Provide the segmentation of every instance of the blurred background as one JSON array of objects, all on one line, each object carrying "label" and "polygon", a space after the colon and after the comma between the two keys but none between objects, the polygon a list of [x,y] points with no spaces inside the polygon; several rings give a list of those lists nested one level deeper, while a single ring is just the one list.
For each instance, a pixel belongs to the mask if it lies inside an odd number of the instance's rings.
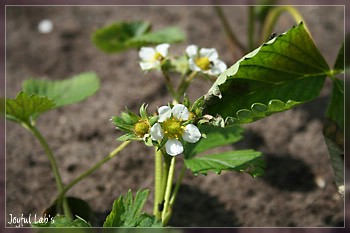
[{"label": "blurred background", "polygon": [[[95,47],[91,41],[91,35],[96,29],[117,21],[145,20],[152,24],[155,30],[170,26],[178,26],[186,32],[186,41],[170,46],[170,52],[181,55],[189,44],[196,44],[202,47],[216,48],[221,59],[230,67],[244,54],[238,47],[229,46],[225,32],[213,6],[6,6],[6,97],[14,98],[24,80],[31,77],[59,80],[87,71],[97,72],[101,82],[101,88],[98,93],[81,103],[55,110],[44,115],[38,120],[38,127],[47,138],[57,157],[64,183],[68,182],[91,166],[119,144],[115,140],[120,134],[108,120],[111,116],[118,115],[126,106],[135,112],[143,102],[148,103],[150,112],[170,101],[161,74],[156,72],[144,73],[139,68],[137,51],[133,50],[118,54],[106,55]],[[170,225],[179,227],[344,227],[344,200],[337,194],[327,148],[322,137],[322,124],[331,89],[330,83],[326,82],[324,89],[316,100],[286,112],[280,113],[254,123],[245,125],[245,138],[233,147],[239,149],[255,149],[264,153],[267,164],[265,176],[253,179],[250,175],[231,172],[194,177],[190,172],[186,173],[178,198]],[[21,127],[11,122],[6,122],[6,213],[16,215],[42,212],[53,200],[56,194],[56,188],[47,158],[34,138]],[[129,189],[135,191],[142,188],[153,188],[153,151],[140,143],[134,143],[119,155],[72,189],[68,194],[86,200],[95,213],[93,224],[100,225],[110,210],[114,199]],[[344,39],[344,6],[314,6],[296,6],[302,15],[318,47],[330,66],[334,64],[340,46]],[[244,46],[248,46],[247,29],[249,6],[226,6],[222,9],[238,39]],[[192,101],[206,93],[211,84],[196,80],[190,90],[189,96]],[[281,33],[292,27],[296,22],[286,13],[280,17],[274,32]],[[45,33],[38,32],[38,24],[45,19],[52,21],[52,31]],[[152,208],[152,194],[146,206],[148,213]],[[185,229],[186,232],[205,232],[206,229]],[[240,232],[246,229],[235,229]]]}]

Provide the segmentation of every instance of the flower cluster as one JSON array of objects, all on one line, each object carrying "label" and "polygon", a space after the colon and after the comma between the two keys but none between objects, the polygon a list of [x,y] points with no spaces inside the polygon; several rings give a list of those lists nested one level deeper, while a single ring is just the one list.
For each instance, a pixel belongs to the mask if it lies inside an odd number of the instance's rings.
[{"label": "flower cluster", "polygon": [[[188,69],[192,71],[202,72],[211,75],[218,75],[222,73],[227,67],[225,63],[218,59],[218,54],[216,48],[200,48],[196,45],[189,45],[186,49],[187,63]],[[154,48],[150,47],[142,47],[139,52],[140,62],[140,66],[142,70],[159,69],[166,60],[170,59],[169,54],[169,44],[164,43],[159,45]]]},{"label": "flower cluster", "polygon": [[[181,97],[184,96],[183,104],[177,104],[173,106],[161,106],[158,110],[158,115],[150,117],[146,111],[146,107],[142,105],[139,116],[129,111],[121,113],[121,117],[114,117],[112,119],[117,128],[126,132],[119,140],[143,140],[148,145],[153,145],[159,148],[165,147],[165,152],[173,157],[184,152],[184,142],[193,143],[198,142],[202,136],[200,131],[195,124],[195,122],[200,122],[201,112],[200,108],[194,103],[191,108],[191,112],[187,109],[190,105],[189,100],[186,99],[185,92],[195,76],[198,72],[216,76],[222,73],[226,69],[226,65],[223,61],[219,60],[217,51],[213,48],[200,48],[195,45],[189,45],[186,49],[186,53],[180,57],[171,57],[169,54],[169,43],[160,44],[155,47],[143,47],[139,50],[140,64],[141,69],[146,71],[154,69],[161,69],[166,79],[166,84],[170,94],[171,94],[176,102],[180,102]],[[168,76],[169,72],[174,70],[182,74],[180,83],[176,89]]]},{"label": "flower cluster", "polygon": [[113,117],[111,119],[118,129],[127,132],[126,134],[118,138],[118,140],[126,141],[129,140],[142,140],[146,142],[146,144],[153,144],[161,147],[165,144],[165,149],[168,155],[175,156],[184,152],[183,142],[185,141],[191,143],[195,143],[199,141],[202,135],[197,127],[192,123],[191,114],[186,106],[182,104],[175,104],[172,108],[168,106],[161,106],[158,110],[158,116],[149,117],[146,111],[146,106],[142,105],[140,109],[140,117],[130,111],[123,112],[120,117]]}]

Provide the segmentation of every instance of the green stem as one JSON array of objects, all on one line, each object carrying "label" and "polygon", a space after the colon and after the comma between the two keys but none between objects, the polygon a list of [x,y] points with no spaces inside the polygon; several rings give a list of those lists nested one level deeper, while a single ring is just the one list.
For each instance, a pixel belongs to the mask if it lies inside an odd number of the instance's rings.
[{"label": "green stem", "polygon": [[163,152],[164,163],[163,166],[163,174],[161,184],[161,188],[160,199],[162,203],[164,199],[164,196],[166,188],[167,182],[169,171],[170,163],[171,159],[169,155],[165,152]]},{"label": "green stem", "polygon": [[188,87],[191,83],[195,77],[197,73],[197,71],[192,71],[190,75],[185,79],[181,82],[178,88],[178,91],[177,92],[179,96],[183,96],[186,91],[187,91]]},{"label": "green stem", "polygon": [[166,82],[166,86],[168,90],[168,91],[173,98],[177,101],[179,101],[179,97],[175,90],[174,89],[169,76],[167,72],[166,71],[162,69],[162,72]]},{"label": "green stem", "polygon": [[107,155],[107,156],[102,159],[92,167],[86,171],[76,178],[66,186],[65,187],[60,193],[58,197],[58,199],[65,195],[66,192],[76,184],[92,173],[98,169],[105,163],[111,159],[127,146],[131,141],[126,141],[121,144],[114,150]]},{"label": "green stem", "polygon": [[182,180],[186,170],[186,168],[187,167],[183,166],[180,174],[177,180],[177,182],[172,195],[170,199],[169,204],[170,208],[172,208],[175,202],[177,195],[178,192],[181,184],[182,182]]},{"label": "green stem", "polygon": [[169,204],[172,188],[173,179],[174,175],[175,167],[175,157],[174,155],[171,159],[168,176],[167,181],[167,183],[165,193],[164,204],[164,208],[162,214],[162,222],[164,227],[167,223],[166,219],[168,220],[170,217],[171,213],[171,209],[169,209]]},{"label": "green stem", "polygon": [[197,78],[207,81],[208,81],[212,83],[214,83],[216,81],[217,77],[216,76],[206,75],[201,75]]},{"label": "green stem", "polygon": [[[51,149],[45,139],[40,132],[34,125],[26,123],[21,124],[33,134],[40,143],[44,150],[50,162],[51,166],[55,179],[56,183],[59,193],[61,193],[64,187],[61,176],[59,172],[58,166]],[[64,215],[68,217],[72,218],[72,215],[68,205],[68,203],[65,197],[63,196],[62,195],[58,201],[58,203],[63,203],[63,207]]]},{"label": "green stem", "polygon": [[161,213],[158,207],[162,204],[162,198],[163,200],[162,193],[162,155],[163,157],[162,151],[155,148],[155,186],[154,205],[154,215],[155,215],[157,219],[161,219]]},{"label": "green stem", "polygon": [[220,6],[214,6],[215,11],[218,16],[226,34],[229,40],[232,47],[238,47],[242,53],[242,54],[246,53],[246,49],[243,45],[238,39],[235,35],[230,26],[227,19]]},{"label": "green stem", "polygon": [[309,32],[309,31],[304,20],[302,16],[297,10],[297,9],[291,6],[278,6],[269,11],[269,12],[264,23],[262,31],[262,36],[260,42],[262,43],[266,41],[269,37],[270,36],[275,25],[278,21],[277,20],[280,15],[284,12],[287,12],[292,16],[296,23],[304,22],[305,29]]},{"label": "green stem", "polygon": [[[196,75],[197,75],[197,71],[193,71],[188,77],[186,81],[189,85],[193,80]],[[187,89],[186,87],[185,92]]]}]

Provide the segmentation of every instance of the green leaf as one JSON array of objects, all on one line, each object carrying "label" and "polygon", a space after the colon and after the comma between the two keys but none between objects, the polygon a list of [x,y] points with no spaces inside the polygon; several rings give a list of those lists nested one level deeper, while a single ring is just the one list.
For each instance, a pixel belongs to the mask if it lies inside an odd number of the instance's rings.
[{"label": "green leaf", "polygon": [[160,224],[159,222],[155,220],[154,216],[152,216],[142,213],[141,212],[143,208],[149,194],[149,190],[137,191],[134,201],[131,191],[129,190],[125,198],[121,195],[119,198],[114,201],[113,207],[111,213],[107,217],[104,223],[103,227],[149,227],[156,226]]},{"label": "green leaf", "polygon": [[92,39],[96,46],[103,51],[107,53],[120,52],[130,48],[128,44],[127,44],[129,40],[133,38],[144,34],[151,29],[151,24],[144,22],[136,21],[134,22],[121,22],[110,25],[97,30],[94,33]]},{"label": "green leaf", "polygon": [[33,223],[32,226],[35,227],[53,227],[57,228],[64,227],[75,227],[79,228],[88,227],[92,227],[90,224],[83,219],[78,217],[77,219],[73,220],[68,217],[63,216],[61,215],[57,215],[53,219],[49,219],[47,220],[49,221],[40,223],[41,222]]},{"label": "green leaf", "polygon": [[343,43],[340,49],[334,65],[334,69],[337,70],[344,71],[344,43]]},{"label": "green leaf", "polygon": [[118,141],[124,141],[137,140],[141,140],[141,139],[137,137],[134,133],[127,133],[117,138]]},{"label": "green leaf", "polygon": [[330,156],[333,168],[335,181],[340,193],[344,194],[344,80],[334,79],[333,82],[333,87],[332,94],[328,108],[326,114],[323,128],[323,132]]},{"label": "green leaf", "polygon": [[175,43],[183,41],[185,39],[185,35],[183,31],[180,28],[176,27],[169,27],[158,31],[149,33],[135,37],[131,39],[127,42],[127,46],[131,47],[135,47],[137,48],[143,46],[152,44],[171,43]]},{"label": "green leaf", "polygon": [[184,153],[186,167],[191,170],[196,176],[198,173],[207,174],[208,171],[213,171],[219,174],[223,170],[229,170],[245,172],[249,173],[254,177],[262,175],[264,167],[264,161],[260,158],[262,153],[252,150],[229,151],[216,154],[213,154],[196,157],[195,156],[203,152],[208,152],[208,150],[222,146],[231,144],[238,141],[242,138],[243,129],[239,125],[235,125],[225,128],[206,125],[200,125],[199,130],[205,137],[201,138],[199,142],[193,144],[191,143],[183,143],[185,148]]},{"label": "green leaf", "polygon": [[56,105],[55,108],[62,106],[71,104],[79,102],[94,94],[99,88],[100,84],[98,79],[95,73],[91,72],[88,72],[77,75],[65,80],[56,81],[42,80],[27,80],[22,84],[23,91],[29,94],[34,94],[44,96],[46,96],[54,101]]},{"label": "green leaf", "polygon": [[99,232],[104,233],[184,233],[184,230],[180,228],[176,227],[163,227],[159,226],[159,228],[147,228],[149,229],[143,228],[103,228],[101,232],[100,230]]},{"label": "green leaf", "polygon": [[221,74],[209,91],[205,96],[204,108],[203,113],[215,116],[218,114],[222,117],[229,123],[234,124],[249,123],[274,113],[286,110],[317,97],[323,86],[326,75],[329,71],[328,65],[318,50],[309,34],[302,23],[292,28],[288,31],[272,39],[245,56],[232,66]]},{"label": "green leaf", "polygon": [[186,167],[192,171],[196,175],[199,173],[206,175],[208,171],[213,171],[219,174],[223,170],[231,170],[250,173],[254,177],[259,176],[263,174],[263,170],[265,166],[264,161],[260,157],[262,154],[259,152],[252,150],[240,150],[236,151],[230,151],[222,153],[208,155],[185,160]]},{"label": "green leaf", "polygon": [[112,53],[121,52],[131,48],[139,48],[139,47],[153,44],[170,43],[174,43],[179,42],[184,40],[185,36],[184,32],[177,27],[170,27],[160,30],[154,32],[150,32],[151,27],[152,26],[148,23],[136,21],[134,22],[121,22],[110,25],[100,29],[96,30],[92,38],[93,41],[98,48],[107,53]]},{"label": "green leaf", "polygon": [[136,226],[141,227],[162,227],[162,222],[156,219],[155,216],[151,215],[153,216],[144,213],[142,214],[141,214],[137,221]]},{"label": "green leaf", "polygon": [[[49,228],[45,227],[40,227],[42,228],[35,228],[35,231],[31,231],[31,232],[40,233],[77,233],[96,233],[96,230],[92,227],[68,227],[70,228],[64,227],[53,227]],[[122,233],[120,232],[118,230],[118,233]]]},{"label": "green leaf", "polygon": [[6,119],[12,120],[16,122],[21,123],[31,124],[31,122],[37,118],[39,114],[47,111],[54,108],[55,104],[52,100],[47,97],[43,96],[39,96],[34,94],[33,95],[29,95],[23,92],[19,92],[15,99],[6,99]]},{"label": "green leaf", "polygon": [[184,153],[185,159],[189,159],[200,153],[217,147],[226,145],[231,144],[238,141],[242,138],[243,128],[237,125],[230,127],[224,128],[207,125],[200,125],[199,128],[200,132],[205,135],[205,138],[201,138],[199,142],[195,143],[189,143],[185,142],[185,148]]},{"label": "green leaf", "polygon": [[[93,212],[88,203],[82,199],[70,196],[66,196],[66,200],[69,208],[73,216],[78,216],[83,219],[87,221],[91,220],[93,216]],[[44,210],[43,215],[50,216],[63,215],[63,207],[61,202],[57,199],[55,199],[53,203],[47,208]]]},{"label": "green leaf", "polygon": [[333,84],[332,93],[329,105],[326,114],[326,118],[333,121],[340,130],[342,132],[344,132],[344,81],[336,78],[333,80]]}]

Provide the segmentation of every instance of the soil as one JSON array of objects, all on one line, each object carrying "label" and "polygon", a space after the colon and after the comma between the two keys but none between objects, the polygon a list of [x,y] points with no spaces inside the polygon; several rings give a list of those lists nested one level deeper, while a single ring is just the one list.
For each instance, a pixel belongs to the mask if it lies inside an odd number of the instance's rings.
[{"label": "soil", "polygon": [[[151,23],[155,30],[174,25],[181,27],[188,34],[185,42],[170,46],[173,54],[181,54],[188,44],[196,44],[202,47],[216,47],[221,58],[230,66],[243,55],[236,49],[231,52],[219,20],[212,6],[52,6],[11,6],[6,8],[6,96],[13,98],[21,88],[21,83],[30,76],[55,80],[67,78],[85,71],[95,71],[101,80],[101,88],[95,95],[82,102],[49,112],[40,117],[36,125],[47,138],[56,156],[64,184],[69,182],[119,145],[115,139],[121,135],[109,121],[110,117],[119,114],[126,106],[135,112],[143,102],[149,104],[149,110],[153,111],[170,101],[161,75],[156,72],[143,73],[139,68],[137,50],[132,50],[118,54],[108,55],[98,50],[91,42],[91,35],[94,30],[119,20],[145,20]],[[337,193],[327,148],[322,135],[322,122],[330,94],[330,83],[326,82],[324,89],[318,99],[286,112],[280,113],[244,126],[246,138],[231,147],[238,149],[254,149],[263,152],[267,165],[265,176],[258,178],[253,178],[247,174],[232,172],[224,172],[220,175],[213,173],[196,177],[187,171],[169,225],[183,227],[329,227],[344,226],[344,201]],[[26,130],[11,122],[6,123],[6,222],[11,214],[17,216],[40,213],[52,202],[57,193],[49,162],[38,142]],[[70,191],[68,195],[78,197],[88,202],[95,214],[92,223],[96,226],[101,226],[104,219],[111,209],[114,199],[130,190],[135,191],[142,188],[151,188],[151,193],[145,211],[152,212],[153,184],[153,150],[140,143],[134,143]],[[299,6],[300,10],[317,45],[329,64],[333,65],[344,34],[344,15],[342,6]],[[244,6],[226,6],[224,10],[233,29],[241,42],[246,42],[248,8]],[[210,84],[196,79],[188,94],[193,101],[208,91]],[[52,33],[39,34],[36,27],[41,19],[51,19],[55,25]],[[284,32],[294,24],[289,16],[283,15],[275,29],[277,33]],[[182,165],[180,156],[177,165]]]}]

